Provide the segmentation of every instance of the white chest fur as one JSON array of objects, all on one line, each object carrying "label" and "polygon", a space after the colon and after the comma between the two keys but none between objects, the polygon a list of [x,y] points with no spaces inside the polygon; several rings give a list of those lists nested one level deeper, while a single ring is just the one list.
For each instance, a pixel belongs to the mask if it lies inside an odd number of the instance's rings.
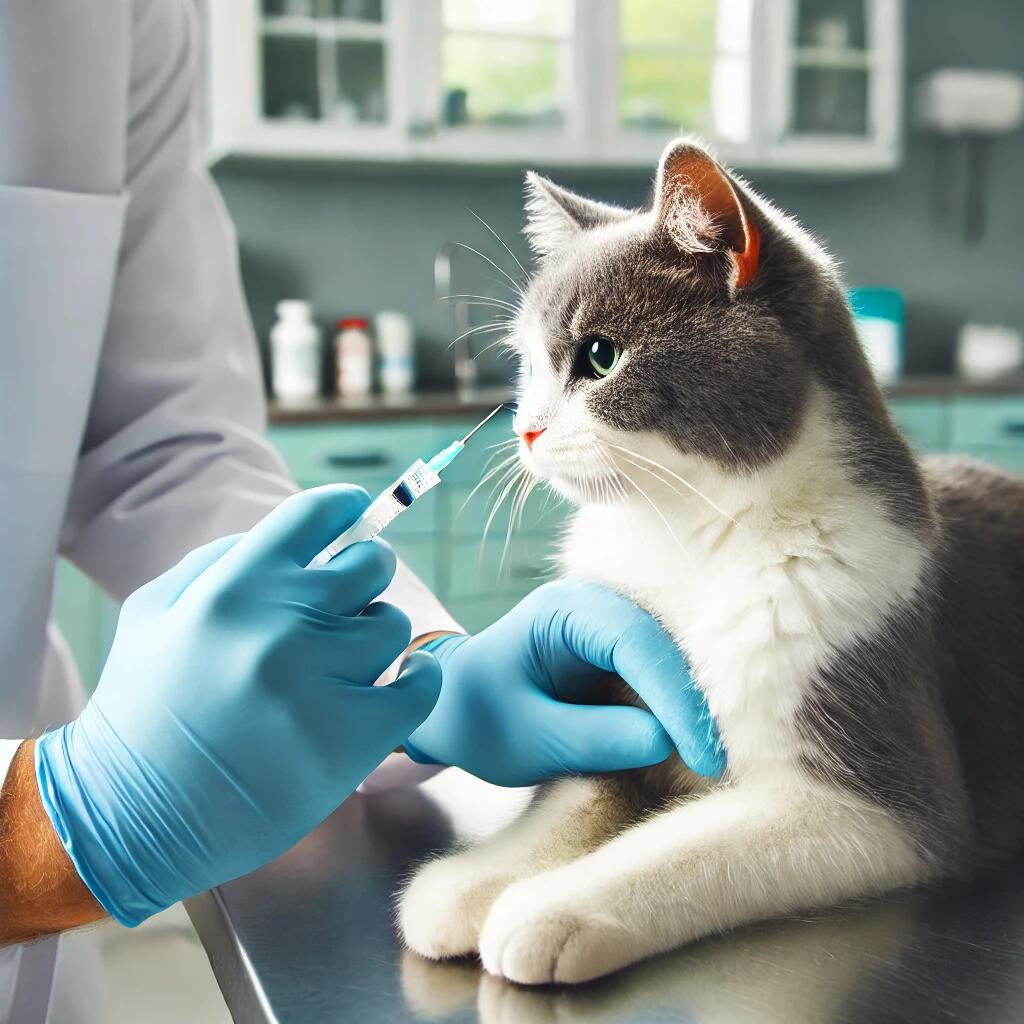
[{"label": "white chest fur", "polygon": [[797,713],[821,667],[856,638],[874,634],[894,602],[912,595],[928,553],[920,542],[885,515],[876,496],[852,479],[834,455],[820,420],[771,469],[741,478],[694,466],[678,466],[721,511],[683,487],[664,470],[640,472],[635,460],[625,469],[646,494],[628,488],[621,502],[580,508],[565,539],[561,562],[565,574],[610,584],[654,613],[685,650],[723,735],[732,777],[796,776],[802,742],[796,728]]}]

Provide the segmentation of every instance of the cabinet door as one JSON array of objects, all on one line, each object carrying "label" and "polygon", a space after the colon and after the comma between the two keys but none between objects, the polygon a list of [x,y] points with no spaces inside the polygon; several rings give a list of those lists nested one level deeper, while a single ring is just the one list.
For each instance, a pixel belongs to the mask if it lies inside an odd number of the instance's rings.
[{"label": "cabinet door", "polygon": [[897,424],[915,451],[920,454],[939,453],[949,450],[950,438],[950,403],[943,399],[898,399],[891,402],[891,411]]},{"label": "cabinet door", "polygon": [[1024,397],[1015,396],[1004,398],[986,397],[982,398],[960,397],[953,404],[952,433],[954,450],[988,461],[1014,472],[1024,472]]},{"label": "cabinet door", "polygon": [[902,53],[900,0],[780,0],[765,7],[770,16],[769,31],[770,90],[765,120],[770,134],[766,141],[772,163],[808,169],[866,170],[892,167],[897,163]]},{"label": "cabinet door", "polygon": [[407,142],[409,52],[408,21],[412,0],[208,0],[210,141],[214,157],[230,154],[303,157],[344,156],[400,158]]}]

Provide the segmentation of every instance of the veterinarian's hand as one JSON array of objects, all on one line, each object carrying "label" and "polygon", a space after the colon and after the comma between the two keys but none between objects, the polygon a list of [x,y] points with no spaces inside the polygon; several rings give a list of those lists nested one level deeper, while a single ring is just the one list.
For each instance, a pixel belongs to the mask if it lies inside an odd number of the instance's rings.
[{"label": "veterinarian's hand", "polygon": [[[442,694],[429,718],[407,740],[406,749],[415,760],[456,765],[488,781],[507,786],[528,785],[559,774],[613,771],[653,764],[667,758],[674,745],[687,765],[701,775],[718,776],[726,765],[713,720],[677,646],[649,614],[615,592],[593,584],[560,581],[539,588],[495,624],[474,637],[448,636],[429,645],[444,670]],[[619,676],[639,694],[654,714],[634,707],[585,705],[601,697],[612,674]]]},{"label": "veterinarian's hand", "polygon": [[139,590],[125,602],[112,649],[96,693],[78,720],[37,741],[37,776],[44,806],[84,882],[106,911],[123,923],[134,924],[180,899],[253,870],[291,846],[323,820],[373,768],[424,720],[437,700],[441,677],[430,654],[415,655],[393,686],[373,688],[372,683],[409,644],[410,623],[396,607],[372,602],[391,581],[397,563],[391,549],[376,542],[356,544],[321,569],[306,570],[307,562],[367,507],[370,499],[358,488],[334,486],[303,492],[287,500],[247,534],[218,541],[192,552],[176,567]]}]

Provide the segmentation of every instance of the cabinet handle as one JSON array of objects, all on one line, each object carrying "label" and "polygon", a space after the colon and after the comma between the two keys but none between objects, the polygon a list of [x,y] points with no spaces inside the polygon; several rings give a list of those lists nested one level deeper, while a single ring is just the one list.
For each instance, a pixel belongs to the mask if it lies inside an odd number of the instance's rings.
[{"label": "cabinet handle", "polygon": [[1013,420],[1007,421],[1003,424],[1003,432],[1012,437],[1024,437],[1024,420]]},{"label": "cabinet handle", "polygon": [[389,466],[392,461],[386,454],[378,452],[337,452],[325,454],[325,463],[335,469],[377,469]]}]

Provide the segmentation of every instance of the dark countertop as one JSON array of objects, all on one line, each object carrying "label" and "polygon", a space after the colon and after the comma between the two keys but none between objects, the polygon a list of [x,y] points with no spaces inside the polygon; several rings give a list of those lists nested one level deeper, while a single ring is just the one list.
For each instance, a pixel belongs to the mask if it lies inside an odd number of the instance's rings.
[{"label": "dark countertop", "polygon": [[235,1021],[290,1024],[439,1022],[450,1024],[650,1024],[667,1021],[718,1024],[861,1024],[868,1022],[993,1024],[1024,1019],[1024,874],[1018,870],[971,883],[900,894],[870,904],[754,926],[703,941],[584,986],[524,988],[484,975],[475,960],[432,964],[402,950],[392,929],[393,894],[411,866],[453,840],[489,833],[523,806],[528,791],[498,789],[450,770],[420,787],[373,795],[355,794],[318,830],[283,857],[254,874],[190,901],[188,908]]},{"label": "dark countertop", "polygon": [[330,396],[298,402],[283,402],[272,398],[269,403],[269,421],[273,424],[295,424],[321,422],[372,421],[419,418],[481,416],[503,403],[515,399],[510,389],[485,389],[463,396],[447,392],[423,392],[400,396],[373,395],[356,398],[345,398]]},{"label": "dark countertop", "polygon": [[[426,392],[400,396],[371,395],[364,398],[327,397],[298,402],[269,401],[269,419],[272,424],[296,424],[321,422],[374,421],[414,418],[453,417],[483,415],[497,405],[514,398],[513,391],[504,389],[487,389],[465,396],[444,392]],[[884,389],[886,396],[896,399],[921,398],[947,398],[957,396],[1001,396],[1024,395],[1024,375],[1014,375],[991,381],[972,381],[952,376],[907,377]]]}]

